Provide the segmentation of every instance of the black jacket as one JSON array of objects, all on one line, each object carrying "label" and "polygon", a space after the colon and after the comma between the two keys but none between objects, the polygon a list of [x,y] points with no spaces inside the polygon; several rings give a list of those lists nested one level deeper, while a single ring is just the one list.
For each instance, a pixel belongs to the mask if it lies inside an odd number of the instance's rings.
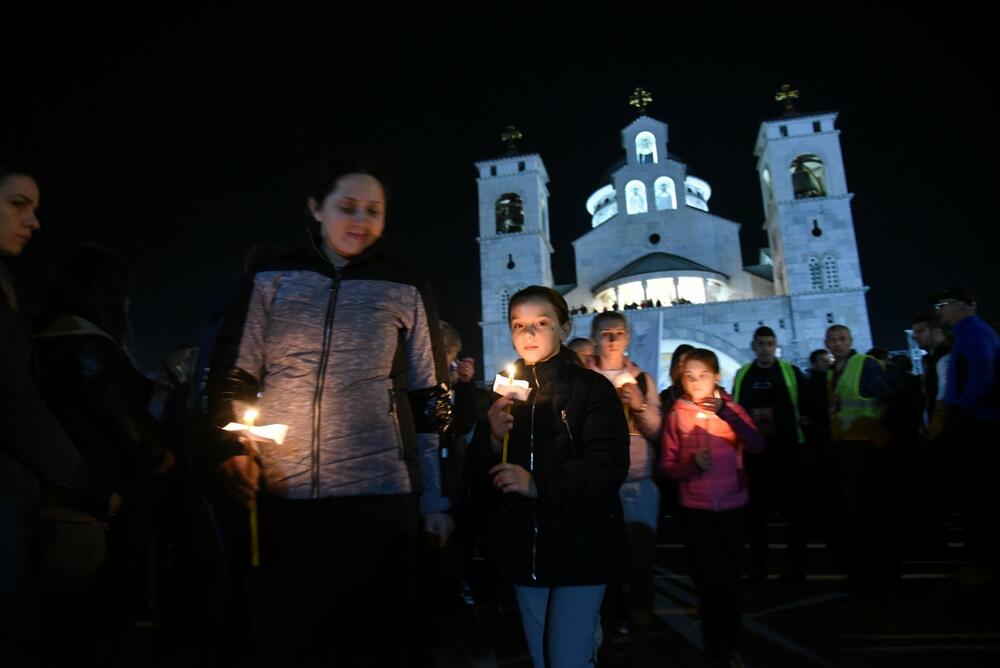
[{"label": "black jacket", "polygon": [[87,321],[73,316],[63,316],[37,337],[37,343],[43,396],[86,460],[90,476],[83,494],[74,504],[82,510],[100,517],[106,513],[109,498],[113,492],[123,496],[127,504],[135,497],[144,496],[151,473],[162,465],[167,454],[167,448],[161,427],[147,409],[152,385],[134,366],[120,345]]},{"label": "black jacket", "polygon": [[[569,586],[600,584],[623,573],[626,561],[626,536],[618,490],[626,476],[629,464],[629,435],[620,400],[612,384],[601,375],[581,367],[574,353],[564,348],[551,359],[532,366],[517,361],[516,378],[527,379],[533,389],[527,402],[516,402],[512,409],[515,424],[508,440],[509,461],[531,471],[539,494],[536,500],[516,494],[504,494],[491,523],[491,550],[497,568],[516,585]],[[475,447],[487,449],[489,463],[497,463],[501,456],[492,450],[488,429],[478,430]]]},{"label": "black jacket", "polygon": [[[35,357],[28,327],[8,300],[3,268],[0,264],[0,558],[7,562],[0,570],[0,621],[1,635],[14,635],[31,633],[37,617],[38,601],[34,570],[34,529],[38,514],[48,492],[58,488],[64,497],[79,489],[85,478],[83,461],[72,443],[44,403],[36,383]],[[0,639],[0,651],[7,648]]]},{"label": "black jacket", "polygon": [[78,490],[84,478],[84,465],[75,447],[43,401],[37,385],[35,353],[27,324],[9,305],[4,295],[0,291],[0,502],[12,504],[21,511],[30,512],[37,509],[41,501],[43,488],[47,486],[63,487],[67,492]]}]

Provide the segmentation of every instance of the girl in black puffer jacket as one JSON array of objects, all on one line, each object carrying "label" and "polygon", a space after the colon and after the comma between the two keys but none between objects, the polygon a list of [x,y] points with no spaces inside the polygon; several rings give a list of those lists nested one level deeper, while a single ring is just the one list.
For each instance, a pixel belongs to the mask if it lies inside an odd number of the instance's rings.
[{"label": "girl in black puffer jacket", "polygon": [[[573,352],[560,346],[570,327],[568,308],[562,297],[548,287],[530,286],[511,297],[509,317],[513,344],[521,358],[515,365],[515,378],[527,380],[532,390],[526,402],[499,397],[489,410],[490,435],[481,434],[479,446],[489,449],[496,464],[489,471],[494,487],[505,496],[490,525],[491,552],[497,567],[514,584],[529,649],[536,667],[590,665],[593,660],[593,641],[606,582],[624,569],[626,537],[618,491],[629,466],[629,436],[621,404],[613,385],[598,373],[583,368]],[[503,438],[509,432],[506,462],[502,462]]]}]

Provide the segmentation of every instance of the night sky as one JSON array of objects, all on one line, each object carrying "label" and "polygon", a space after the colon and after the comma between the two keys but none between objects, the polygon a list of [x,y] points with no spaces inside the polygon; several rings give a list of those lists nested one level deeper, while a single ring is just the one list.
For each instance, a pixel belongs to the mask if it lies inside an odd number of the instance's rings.
[{"label": "night sky", "polygon": [[985,318],[1000,319],[996,263],[997,124],[989,98],[995,85],[993,20],[962,10],[963,17],[823,14],[783,20],[780,12],[670,14],[665,3],[615,17],[584,3],[569,14],[429,15],[387,22],[388,9],[357,15],[269,3],[269,9],[164,11],[143,18],[88,9],[3,16],[7,63],[0,106],[0,144],[20,152],[42,171],[42,229],[22,257],[9,263],[28,310],[36,309],[49,264],[62,248],[91,241],[121,253],[133,269],[132,309],[138,362],[147,371],[177,342],[197,342],[210,304],[240,267],[244,251],[260,241],[288,242],[305,222],[305,187],[319,157],[332,150],[360,146],[383,159],[391,175],[387,228],[388,249],[424,271],[432,281],[442,315],[461,330],[467,354],[480,355],[478,225],[474,162],[503,153],[498,134],[510,123],[524,131],[523,150],[539,152],[548,168],[556,282],[573,282],[572,241],[591,227],[584,203],[610,165],[621,158],[620,129],[635,117],[626,100],[635,86],[645,86],[655,97],[648,114],[670,124],[670,149],[713,186],[712,213],[740,222],[745,263],[752,264],[766,240],[752,145],[760,122],[781,113],[772,95],[786,81],[800,90],[802,111],[837,111],[876,345],[899,349],[911,316],[926,309],[925,293],[956,282],[978,295]]}]

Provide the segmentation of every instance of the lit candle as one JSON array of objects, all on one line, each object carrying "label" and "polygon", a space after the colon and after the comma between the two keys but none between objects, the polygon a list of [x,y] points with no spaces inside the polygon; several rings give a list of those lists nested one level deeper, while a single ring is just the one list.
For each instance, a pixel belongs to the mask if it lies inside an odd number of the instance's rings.
[{"label": "lit candle", "polygon": [[[260,565],[259,548],[258,525],[257,509],[256,498],[250,500],[249,506],[250,540],[250,559],[252,568]],[[254,409],[249,409],[244,412],[243,422],[246,426],[248,431],[253,428],[256,419],[258,415],[258,411]],[[248,453],[247,471],[249,477],[253,472],[253,452],[248,448]]]},{"label": "lit candle", "polygon": [[[613,382],[620,395],[622,388],[629,384],[637,384],[636,379],[627,371],[623,371],[616,376],[615,375]],[[629,405],[623,401],[623,407],[626,420],[630,433],[632,432],[632,426],[630,416]]]},{"label": "lit candle", "polygon": [[[508,447],[510,431],[508,430],[504,435],[502,446],[501,459],[502,463],[507,463],[508,459]],[[508,385],[510,385],[514,379],[515,369],[513,365],[507,367],[507,377]],[[512,406],[508,406],[505,411],[509,414]]]}]

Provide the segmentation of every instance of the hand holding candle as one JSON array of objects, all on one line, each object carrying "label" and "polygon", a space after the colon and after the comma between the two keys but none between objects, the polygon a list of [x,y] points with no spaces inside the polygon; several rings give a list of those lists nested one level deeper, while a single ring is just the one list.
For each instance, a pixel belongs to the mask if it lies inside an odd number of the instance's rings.
[{"label": "hand holding candle", "polygon": [[630,420],[629,409],[630,403],[628,399],[631,393],[627,388],[634,387],[637,394],[641,395],[638,391],[638,385],[634,376],[627,371],[623,371],[613,378],[613,382],[623,402],[626,420]]},{"label": "hand holding candle", "polygon": [[706,472],[712,468],[712,455],[708,435],[707,422],[711,416],[707,413],[698,410],[695,416],[698,422],[697,433],[697,441],[700,445],[699,449],[694,452],[693,461],[696,467],[702,472]]},{"label": "hand holding candle", "polygon": [[513,426],[513,418],[510,412],[510,408],[513,403],[513,399],[508,396],[503,396],[495,402],[490,408],[487,415],[490,423],[491,435],[495,446],[498,441],[502,442],[501,449],[501,459],[505,464],[507,457],[507,449],[509,437],[509,433]]}]

